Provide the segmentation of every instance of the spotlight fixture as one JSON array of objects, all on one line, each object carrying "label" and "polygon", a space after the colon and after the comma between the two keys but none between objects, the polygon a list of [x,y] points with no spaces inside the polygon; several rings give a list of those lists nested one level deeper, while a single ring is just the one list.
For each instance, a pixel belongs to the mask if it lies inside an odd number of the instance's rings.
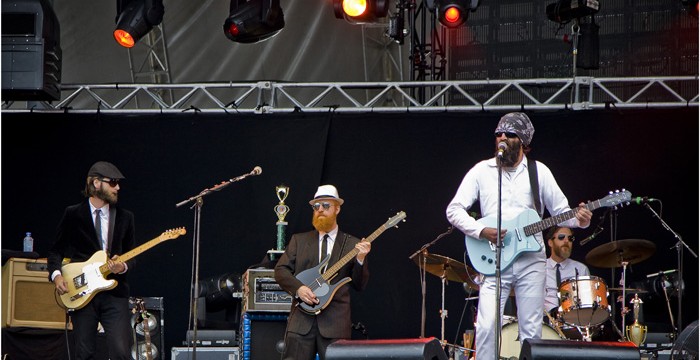
[{"label": "spotlight fixture", "polygon": [[597,13],[599,9],[599,2],[596,0],[558,0],[557,2],[547,5],[546,10],[546,14],[549,20],[560,23],[566,23],[576,18],[580,18]]},{"label": "spotlight fixture", "polygon": [[374,23],[379,19],[387,16],[389,7],[389,0],[333,0],[333,5],[335,17],[338,19],[346,19],[349,23],[357,24]]},{"label": "spotlight fixture", "polygon": [[253,43],[266,40],[280,32],[285,26],[283,12],[279,0],[231,0],[229,16],[224,22],[223,29],[225,36],[232,41],[242,43]]},{"label": "spotlight fixture", "polygon": [[438,21],[444,26],[450,28],[457,28],[465,23],[470,11],[475,11],[479,4],[479,0],[437,0]]},{"label": "spotlight fixture", "polygon": [[164,8],[162,0],[117,0],[117,9],[116,28],[113,34],[115,39],[119,45],[128,48],[132,47],[145,35],[152,30],[153,27],[159,25],[163,18],[164,12]]}]

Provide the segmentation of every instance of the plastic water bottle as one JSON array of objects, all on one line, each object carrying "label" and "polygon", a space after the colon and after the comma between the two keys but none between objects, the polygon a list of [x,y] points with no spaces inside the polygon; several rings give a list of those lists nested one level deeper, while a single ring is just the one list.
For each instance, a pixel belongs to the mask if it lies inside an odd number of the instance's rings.
[{"label": "plastic water bottle", "polygon": [[34,240],[32,237],[31,232],[26,232],[26,236],[24,237],[23,244],[23,251],[26,252],[33,252],[33,244]]}]

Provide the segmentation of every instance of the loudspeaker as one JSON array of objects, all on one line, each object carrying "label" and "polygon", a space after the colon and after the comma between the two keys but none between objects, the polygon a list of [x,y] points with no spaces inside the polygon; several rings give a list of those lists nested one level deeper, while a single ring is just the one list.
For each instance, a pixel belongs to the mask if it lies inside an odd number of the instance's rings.
[{"label": "loudspeaker", "polygon": [[47,259],[36,259],[10,258],[2,268],[2,327],[25,327],[49,329],[64,329],[66,319],[65,310],[58,305],[58,301],[54,293],[54,284],[48,281]]},{"label": "loudspeaker", "polygon": [[62,60],[62,52],[60,46],[60,29],[58,19],[49,0],[9,0],[2,2],[2,96],[4,100],[58,100],[60,96],[60,87]]},{"label": "loudspeaker", "polygon": [[288,314],[250,313],[244,313],[242,320],[241,342],[241,352],[244,360],[263,360],[276,359],[280,358],[284,345],[284,340],[287,322]]},{"label": "loudspeaker", "polygon": [[328,346],[326,353],[326,360],[349,360],[354,359],[377,360],[383,359],[424,360],[448,360],[447,356],[440,343],[435,337],[429,338],[407,339],[367,340],[340,340],[335,342]]},{"label": "loudspeaker", "polygon": [[[146,359],[146,335],[149,335],[151,343],[151,354],[153,360],[166,359],[166,354],[164,351],[164,306],[162,297],[131,297],[129,300],[129,306],[133,313],[131,321],[132,330],[135,336],[136,342],[132,347],[131,354],[131,358],[135,360]],[[141,314],[138,310],[141,310],[140,301],[143,301],[143,308],[147,316],[140,318]]]},{"label": "loudspeaker", "polygon": [[641,357],[639,350],[632,342],[589,342],[564,340],[525,339],[523,345],[519,360],[557,360],[561,359],[574,360],[583,360],[587,359],[591,360],[610,359],[621,360],[634,359],[639,360]]}]

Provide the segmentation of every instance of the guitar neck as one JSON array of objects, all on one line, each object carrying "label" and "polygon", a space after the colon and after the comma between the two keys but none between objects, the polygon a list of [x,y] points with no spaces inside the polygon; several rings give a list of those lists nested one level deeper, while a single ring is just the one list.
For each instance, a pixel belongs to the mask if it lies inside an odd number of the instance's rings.
[{"label": "guitar neck", "polygon": [[[355,248],[354,248],[344,256],[337,262],[323,273],[322,276],[324,280],[328,281],[335,276],[335,275],[341,268],[355,257],[359,251]],[[377,230],[375,230],[372,234],[365,238],[365,241],[369,242],[373,241],[387,229],[385,225],[381,225]]]},{"label": "guitar neck", "polygon": [[[547,229],[558,224],[568,220],[574,218],[576,213],[576,209],[572,209],[565,212],[531,224],[524,227],[525,235],[530,236]],[[588,203],[584,205],[585,208],[592,211],[601,207],[602,205],[601,200],[597,200]]]},{"label": "guitar neck", "polygon": [[[160,236],[147,242],[119,256],[118,257],[117,261],[125,262],[130,260],[140,254],[148,250],[157,245],[163,241],[162,236]],[[108,267],[108,263],[101,265],[100,268],[101,273],[105,275],[111,273]]]}]

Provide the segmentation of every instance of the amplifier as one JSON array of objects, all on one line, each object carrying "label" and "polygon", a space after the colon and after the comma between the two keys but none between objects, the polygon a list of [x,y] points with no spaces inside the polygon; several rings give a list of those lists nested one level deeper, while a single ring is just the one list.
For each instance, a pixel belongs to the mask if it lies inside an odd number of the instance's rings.
[{"label": "amplifier", "polygon": [[242,280],[243,286],[242,312],[256,311],[279,312],[289,312],[291,308],[292,296],[283,290],[274,278],[274,269],[250,269],[245,272]]},{"label": "amplifier", "polygon": [[[209,347],[230,347],[238,345],[237,341],[236,330],[220,330],[198,329],[196,342],[198,347],[202,346]],[[193,346],[194,331],[188,329],[185,342],[184,340],[182,345],[188,346]]]},{"label": "amplifier", "polygon": [[[240,360],[239,347],[202,347],[204,348],[197,347],[196,354],[197,359],[204,360]],[[194,359],[192,353],[194,348],[188,347],[173,347],[171,350],[171,360],[189,360]]]},{"label": "amplifier", "polygon": [[55,289],[54,284],[48,280],[47,259],[38,259],[10,258],[2,268],[2,327],[26,327],[50,329],[64,329],[66,319],[65,310],[60,306],[54,293]]}]

